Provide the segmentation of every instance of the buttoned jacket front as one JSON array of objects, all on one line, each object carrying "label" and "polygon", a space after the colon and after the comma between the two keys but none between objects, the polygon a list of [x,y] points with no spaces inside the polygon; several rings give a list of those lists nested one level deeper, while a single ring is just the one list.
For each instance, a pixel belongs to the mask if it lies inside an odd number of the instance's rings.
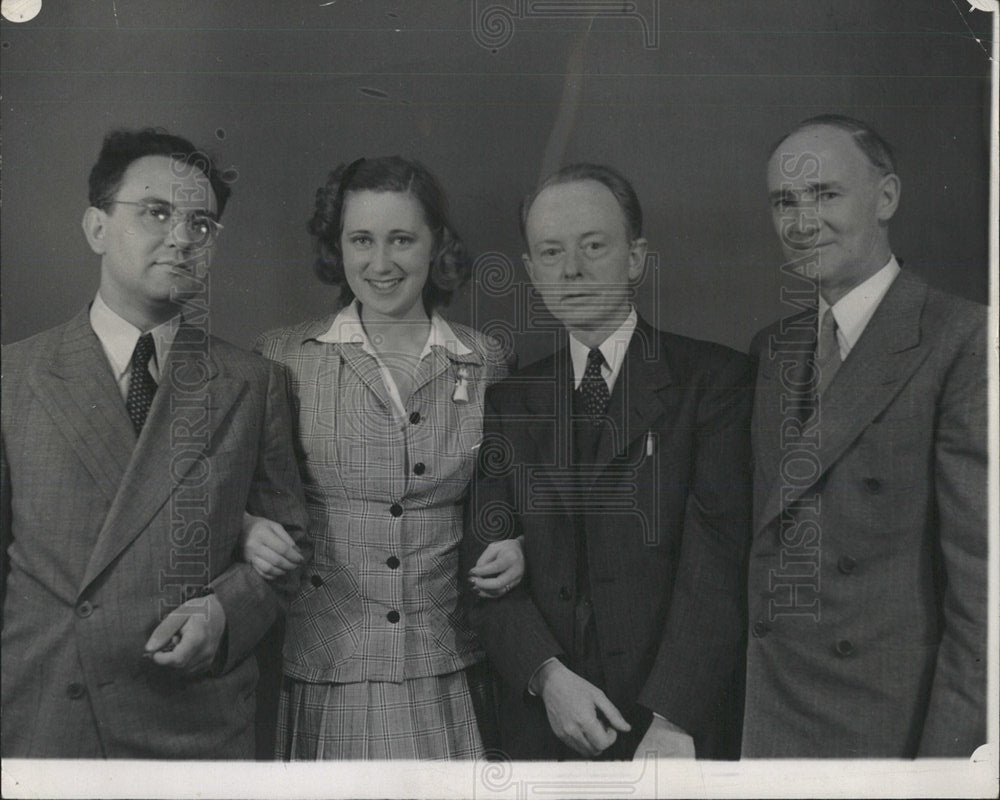
[{"label": "buttoned jacket front", "polygon": [[968,757],[985,738],[987,591],[987,459],[986,314],[983,307],[932,289],[906,269],[898,275],[820,401],[816,414],[803,424],[788,409],[794,372],[815,341],[816,313],[801,313],[762,330],[751,347],[761,360],[753,417],[755,530],[749,566],[750,630],[743,757]]},{"label": "buttoned jacket front", "polygon": [[[337,315],[266,334],[256,344],[265,356],[285,364],[291,376],[298,457],[305,487],[315,551],[309,574],[289,613],[284,654],[284,672],[297,679],[317,682],[392,681],[449,673],[481,660],[482,654],[458,604],[458,546],[461,538],[463,507],[482,432],[483,395],[487,386],[506,375],[507,367],[498,345],[464,325],[448,324],[435,315],[433,324],[444,344],[434,344],[418,365],[411,396],[404,399],[405,415],[395,410],[377,359],[364,343],[355,305]],[[335,320],[356,333],[330,341]]]}]

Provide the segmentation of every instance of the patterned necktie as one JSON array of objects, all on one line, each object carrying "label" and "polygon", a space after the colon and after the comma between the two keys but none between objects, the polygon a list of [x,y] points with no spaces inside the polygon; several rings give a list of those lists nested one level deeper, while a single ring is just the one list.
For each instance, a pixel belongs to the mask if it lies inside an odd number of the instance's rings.
[{"label": "patterned necktie", "polygon": [[149,362],[155,352],[154,342],[151,333],[145,333],[139,337],[131,361],[131,376],[126,401],[126,410],[138,437],[141,431],[152,403],[157,386],[148,368]]},{"label": "patterned necktie", "polygon": [[837,324],[831,307],[824,314],[820,328],[817,346],[816,363],[819,373],[816,389],[816,397],[821,396],[829,385],[842,364],[839,343],[837,337]]},{"label": "patterned necktie", "polygon": [[580,386],[577,390],[578,396],[578,411],[588,416],[595,422],[599,422],[606,412],[610,401],[610,393],[601,369],[606,360],[599,349],[595,348],[590,350],[588,354],[586,368]]}]

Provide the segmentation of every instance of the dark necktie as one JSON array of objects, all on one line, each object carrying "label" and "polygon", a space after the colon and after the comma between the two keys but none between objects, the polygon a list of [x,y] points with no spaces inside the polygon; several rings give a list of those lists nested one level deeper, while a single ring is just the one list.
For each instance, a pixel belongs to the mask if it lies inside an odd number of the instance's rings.
[{"label": "dark necktie", "polygon": [[588,352],[587,363],[578,391],[578,412],[589,417],[596,423],[600,421],[606,413],[610,399],[610,393],[606,382],[602,374],[602,366],[605,362],[604,356],[599,349],[593,348]]},{"label": "dark necktie", "polygon": [[816,389],[816,396],[820,397],[824,393],[842,364],[839,345],[837,337],[837,324],[831,307],[824,314],[820,327],[817,346],[816,359],[816,365],[819,372]]},{"label": "dark necktie", "polygon": [[131,376],[126,401],[126,409],[138,437],[141,431],[149,411],[157,386],[148,368],[149,361],[155,353],[155,349],[151,333],[145,333],[139,337],[131,361]]}]

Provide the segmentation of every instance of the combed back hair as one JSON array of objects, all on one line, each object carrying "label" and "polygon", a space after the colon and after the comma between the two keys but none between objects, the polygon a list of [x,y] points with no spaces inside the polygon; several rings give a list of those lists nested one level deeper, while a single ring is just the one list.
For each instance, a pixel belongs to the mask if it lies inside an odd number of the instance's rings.
[{"label": "combed back hair", "polygon": [[96,208],[107,210],[121,186],[125,172],[132,163],[146,156],[166,156],[184,164],[195,166],[208,178],[217,203],[217,216],[221,216],[231,192],[231,187],[221,174],[211,156],[182,137],[170,134],[161,128],[146,127],[138,130],[124,129],[112,130],[105,135],[99,155],[89,174],[89,204]]},{"label": "combed back hair", "polygon": [[774,143],[769,152],[768,158],[774,155],[784,141],[794,134],[809,128],[824,126],[840,129],[850,134],[857,145],[871,163],[882,175],[896,174],[895,156],[892,148],[885,139],[869,125],[862,121],[848,116],[835,114],[822,114],[803,120]]},{"label": "combed back hair", "polygon": [[525,197],[520,205],[519,212],[520,231],[524,242],[528,244],[526,228],[527,220],[532,204],[542,191],[551,186],[589,180],[595,181],[605,186],[616,198],[625,218],[629,238],[633,241],[642,236],[642,210],[634,188],[625,177],[611,167],[588,163],[576,163],[564,167],[544,179],[534,192]]},{"label": "combed back hair", "polygon": [[464,244],[449,221],[447,199],[441,186],[428,169],[418,162],[396,156],[360,159],[348,164],[341,164],[330,173],[324,185],[317,189],[314,212],[306,227],[315,240],[317,255],[314,271],[323,282],[340,287],[342,303],[347,304],[354,300],[354,294],[347,282],[344,269],[341,244],[345,203],[351,192],[367,191],[404,193],[412,196],[421,206],[425,221],[433,235],[434,246],[428,279],[421,293],[425,309],[429,313],[436,308],[447,305],[453,293],[470,278],[471,267]]}]

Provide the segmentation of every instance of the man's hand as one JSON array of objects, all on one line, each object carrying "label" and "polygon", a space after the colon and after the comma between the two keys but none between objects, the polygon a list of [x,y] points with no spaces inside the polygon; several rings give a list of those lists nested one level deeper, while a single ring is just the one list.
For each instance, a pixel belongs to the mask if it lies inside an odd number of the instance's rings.
[{"label": "man's hand", "polygon": [[503,540],[490,543],[481,555],[473,568],[469,570],[469,580],[473,589],[481,598],[500,598],[521,582],[525,571],[523,536],[512,540]]},{"label": "man's hand", "polygon": [[194,674],[210,670],[226,626],[225,612],[218,598],[213,594],[187,601],[169,614],[156,628],[145,645],[145,655],[158,665],[177,669],[187,674]]},{"label": "man's hand", "polygon": [[542,667],[535,679],[538,692],[544,702],[550,726],[557,737],[564,743],[580,754],[590,757],[596,757],[616,741],[618,731],[627,732],[631,727],[603,692],[595,686],[570,670],[558,660],[553,660]]},{"label": "man's hand", "polygon": [[244,512],[240,543],[243,560],[250,564],[264,578],[270,580],[278,578],[300,567],[305,561],[303,554],[281,524],[263,517],[258,517]]},{"label": "man's hand", "polygon": [[693,739],[680,728],[674,725],[662,717],[654,715],[651,725],[639,745],[632,760],[640,760],[649,755],[655,758],[695,758],[695,751]]}]

